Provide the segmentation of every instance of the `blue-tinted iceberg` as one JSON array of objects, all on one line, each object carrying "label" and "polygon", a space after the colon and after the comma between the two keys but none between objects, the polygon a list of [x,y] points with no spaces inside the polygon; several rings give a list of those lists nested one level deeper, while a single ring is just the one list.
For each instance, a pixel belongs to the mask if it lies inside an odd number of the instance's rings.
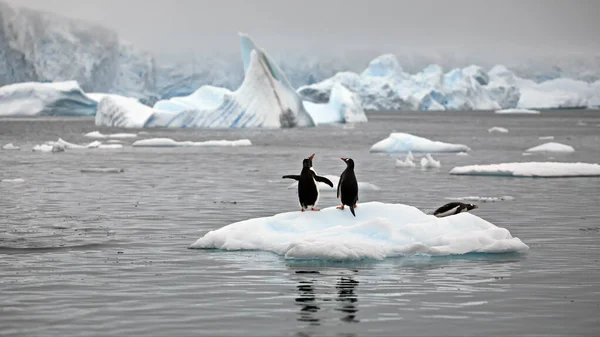
[{"label": "blue-tinted iceberg", "polygon": [[260,250],[269,251],[289,259],[317,259],[340,260],[381,259],[389,257],[422,254],[439,256],[475,253],[498,253],[528,251],[528,246],[505,229],[496,226],[470,213],[463,213],[453,216],[441,218],[426,214],[414,207],[401,204],[386,204],[378,202],[361,203],[354,218],[349,212],[330,207],[318,212],[292,212],[279,214],[269,217],[251,219],[235,223],[209,232],[192,244],[190,248],[212,248],[228,250]]},{"label": "blue-tinted iceberg", "polygon": [[461,144],[454,144],[437,141],[433,141],[429,139],[405,133],[391,133],[389,137],[383,140],[378,142],[371,147],[370,152],[393,153],[406,153],[410,152],[417,153],[454,152],[462,152],[471,151],[468,146]]},{"label": "blue-tinted iceberg", "polygon": [[8,85],[0,87],[0,116],[10,116],[19,115],[34,116],[43,115],[72,116],[92,116],[96,111],[97,102],[86,95],[75,81],[66,81],[68,82],[44,83],[28,82]]},{"label": "blue-tinted iceberg", "polygon": [[359,100],[354,93],[351,92],[341,84],[337,83],[332,89],[329,102],[324,104],[305,101],[303,103],[308,113],[311,117],[315,124],[342,123],[348,123],[367,122],[367,118]]}]

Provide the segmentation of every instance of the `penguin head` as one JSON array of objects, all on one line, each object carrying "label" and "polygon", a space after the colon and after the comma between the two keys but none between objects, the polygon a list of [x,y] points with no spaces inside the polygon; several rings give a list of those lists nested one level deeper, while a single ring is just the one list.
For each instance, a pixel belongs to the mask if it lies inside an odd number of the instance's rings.
[{"label": "penguin head", "polygon": [[341,158],[341,160],[342,160],[348,165],[346,166],[353,169],[354,167],[354,163],[353,159],[349,158]]},{"label": "penguin head", "polygon": [[312,161],[313,157],[314,159],[315,154],[313,153],[312,155],[307,158],[306,157],[303,161],[303,168],[311,168],[313,166]]},{"label": "penguin head", "polygon": [[471,204],[467,204],[466,207],[467,205],[467,210],[477,209],[478,207],[477,205]]}]

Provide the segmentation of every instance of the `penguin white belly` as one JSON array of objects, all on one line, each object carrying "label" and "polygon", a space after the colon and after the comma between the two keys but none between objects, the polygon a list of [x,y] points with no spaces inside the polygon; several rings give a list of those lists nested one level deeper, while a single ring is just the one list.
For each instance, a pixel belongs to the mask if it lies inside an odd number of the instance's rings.
[{"label": "penguin white belly", "polygon": [[457,206],[453,208],[444,212],[436,214],[437,217],[443,217],[455,214],[455,213],[460,206]]}]

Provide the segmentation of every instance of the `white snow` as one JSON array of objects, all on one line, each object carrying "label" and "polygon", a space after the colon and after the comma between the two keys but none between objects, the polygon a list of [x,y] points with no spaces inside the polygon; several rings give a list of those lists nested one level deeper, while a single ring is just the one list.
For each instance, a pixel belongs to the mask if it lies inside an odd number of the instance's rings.
[{"label": "white snow", "polygon": [[515,198],[511,196],[490,197],[474,196],[469,196],[465,197],[450,197],[444,198],[448,200],[470,201],[492,202],[501,201],[510,201],[515,200]]},{"label": "white snow", "polygon": [[507,129],[502,127],[498,127],[496,126],[489,129],[488,130],[489,133],[495,133],[493,132],[500,133],[507,133],[510,131]]},{"label": "white snow", "polygon": [[[317,182],[320,192],[326,192],[328,191],[337,192],[337,186],[339,182],[339,176],[331,175],[322,176],[328,179],[333,183],[333,187],[321,182]],[[379,186],[368,182],[359,181],[358,184],[359,191],[369,190],[376,191],[382,190]],[[287,189],[297,189],[298,183],[297,181],[288,185]]]},{"label": "white snow", "polygon": [[250,146],[252,145],[251,141],[247,139],[243,139],[231,141],[227,140],[212,140],[199,142],[187,141],[176,141],[172,139],[168,138],[152,138],[148,139],[140,140],[134,142],[132,145],[134,147],[179,147],[212,146],[232,147],[243,146]]},{"label": "white snow", "polygon": [[440,161],[436,161],[430,154],[426,154],[426,156],[422,158],[421,159],[420,163],[422,168],[426,169],[429,168],[439,168],[442,166],[441,165]]},{"label": "white snow", "polygon": [[553,140],[554,138],[554,136],[541,136],[537,138],[540,140]]},{"label": "white snow", "polygon": [[94,115],[96,108],[96,102],[85,95],[85,94],[76,81],[68,81],[66,82],[47,83],[27,82],[0,86],[0,116],[27,116],[50,115],[62,115],[71,116]]},{"label": "white snow", "polygon": [[80,170],[83,173],[120,173],[124,172],[124,169],[122,168],[85,168]]},{"label": "white snow", "polygon": [[446,143],[438,141],[433,141],[429,139],[405,133],[391,133],[389,137],[375,144],[371,147],[370,152],[401,153],[410,151],[413,152],[427,152],[431,153],[440,152],[461,152],[470,151],[470,148],[465,145]]},{"label": "white snow", "polygon": [[549,152],[566,153],[570,153],[575,152],[575,149],[571,146],[559,143],[553,142],[549,142],[538,146],[527,149],[526,152]]},{"label": "white snow", "polygon": [[497,114],[540,114],[540,112],[536,110],[527,109],[523,108],[511,108],[509,109],[496,110],[495,113]]},{"label": "white snow", "polygon": [[508,230],[496,226],[470,213],[462,213],[451,217],[439,218],[426,214],[414,207],[401,204],[386,204],[378,202],[361,203],[356,211],[356,217],[332,207],[324,209],[319,212],[291,212],[278,214],[270,217],[258,218],[237,222],[209,232],[192,244],[189,248],[214,248],[228,250],[262,250],[285,256],[288,259],[317,259],[340,260],[381,259],[389,257],[419,254],[425,254],[439,256],[475,253],[501,253],[526,251],[529,247],[519,239],[512,236]]},{"label": "white snow", "polygon": [[13,145],[13,143],[9,143],[2,146],[3,151],[4,150],[18,150],[21,148],[18,146]]},{"label": "white snow", "polygon": [[451,170],[449,174],[462,175],[475,175],[498,176],[529,177],[581,177],[600,176],[600,165],[593,163],[584,163],[546,162],[515,162],[508,163],[485,165],[475,165],[456,167]]},{"label": "white snow", "polygon": [[12,179],[0,179],[0,182],[7,183],[21,183],[25,182],[25,180],[21,178],[16,178]]},{"label": "white snow", "polygon": [[90,138],[100,139],[113,138],[111,139],[120,138],[136,138],[138,134],[132,133],[124,133],[106,134],[102,134],[102,133],[98,131],[95,131],[87,133],[83,136]]}]

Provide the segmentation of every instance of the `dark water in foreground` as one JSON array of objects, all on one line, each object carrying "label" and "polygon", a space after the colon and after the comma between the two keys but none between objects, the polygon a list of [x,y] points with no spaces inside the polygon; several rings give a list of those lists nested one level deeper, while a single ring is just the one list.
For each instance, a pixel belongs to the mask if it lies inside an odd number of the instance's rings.
[{"label": "dark water in foreground", "polygon": [[[97,129],[91,119],[0,119],[0,145],[12,142],[22,147],[21,151],[0,151],[0,179],[24,178],[22,183],[0,182],[0,335],[7,336],[416,336],[597,335],[600,331],[600,178],[541,179],[451,176],[447,172],[456,165],[548,159],[544,156],[522,157],[522,150],[543,143],[538,136],[555,136],[555,141],[575,146],[575,154],[554,156],[557,161],[600,163],[600,113],[596,111],[547,111],[538,116],[499,116],[488,113],[419,113],[370,116],[370,122],[364,125],[319,127],[314,129],[214,131],[196,130],[150,130],[139,138],[165,136],[180,140],[234,139],[249,138],[255,146],[244,148],[180,148],[152,149],[132,148],[128,139],[124,150],[74,150],[56,154],[30,152],[31,146],[60,137],[74,143],[90,142],[81,135]],[[301,159],[316,151],[315,166],[320,174],[339,174],[344,166],[339,157],[350,156],[357,162],[357,178],[380,186],[383,190],[361,192],[361,201],[404,202],[430,211],[446,202],[446,197],[513,195],[514,201],[480,203],[476,214],[506,229],[532,247],[527,254],[473,255],[458,257],[409,257],[347,263],[316,261],[293,262],[268,252],[230,252],[186,249],[205,232],[244,219],[297,210],[296,194],[279,176],[299,171]],[[394,158],[368,153],[369,146],[396,130],[449,142],[468,144],[473,150],[470,156],[433,155],[443,163],[440,169],[430,170],[394,168]],[[81,168],[116,167],[126,170],[119,174],[80,173]],[[322,194],[321,207],[335,206],[334,194]],[[509,134],[489,134],[486,130],[494,125],[509,128]]]}]

